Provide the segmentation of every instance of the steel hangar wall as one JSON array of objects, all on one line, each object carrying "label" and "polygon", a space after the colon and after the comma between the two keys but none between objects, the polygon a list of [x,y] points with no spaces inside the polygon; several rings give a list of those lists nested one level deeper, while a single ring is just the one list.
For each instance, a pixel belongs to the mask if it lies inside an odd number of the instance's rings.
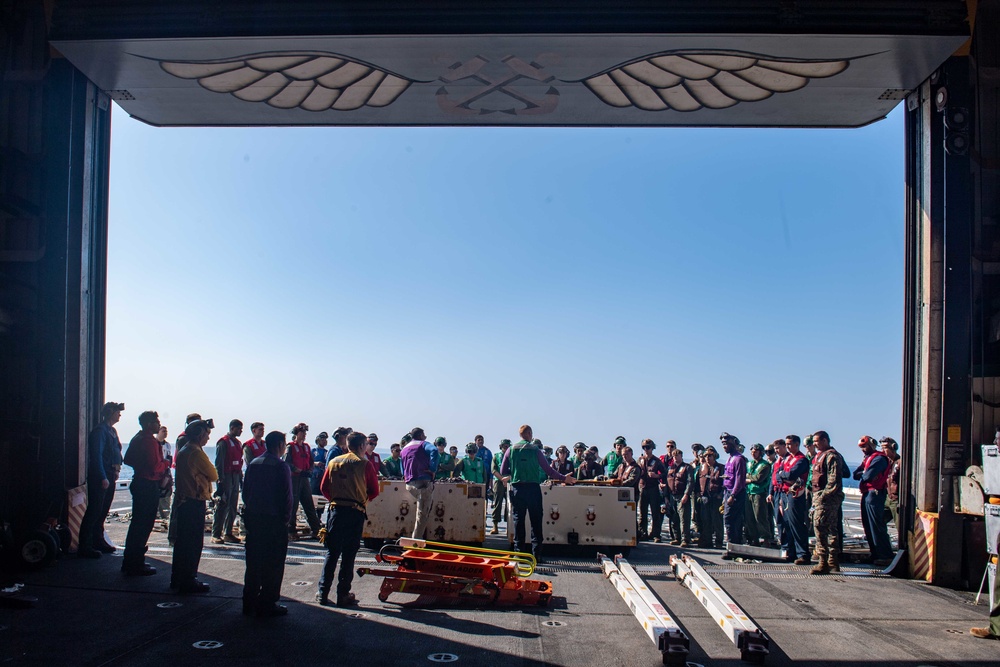
[{"label": "steel hangar wall", "polygon": [[0,522],[10,523],[15,538],[33,529],[45,519],[65,517],[67,490],[85,482],[86,437],[102,402],[104,387],[106,245],[110,129],[110,99],[70,63],[52,52],[48,39],[48,2],[15,1],[0,4],[0,249]]},{"label": "steel hangar wall", "polygon": [[[887,89],[866,123],[884,115],[907,91],[907,255],[902,446],[905,454],[906,509],[941,513],[937,583],[959,586],[973,577],[977,520],[954,513],[956,479],[976,460],[977,443],[989,441],[1000,416],[990,404],[1000,404],[1000,333],[1000,241],[997,237],[997,0],[969,4],[977,27],[970,53],[953,58],[921,84],[921,80],[945,58],[919,49],[918,38],[954,39],[966,29],[966,3],[959,0],[852,2],[825,0],[738,2],[509,2],[488,4],[436,3],[433,8],[395,0],[367,3],[184,2],[69,0],[13,0],[0,5],[0,246],[0,518],[22,531],[45,518],[66,516],[66,490],[85,482],[86,438],[104,398],[104,341],[110,92],[132,113],[163,110],[173,124],[219,124],[169,115],[179,107],[128,107],[140,103],[114,78],[127,70],[129,52],[146,39],[163,49],[186,40],[207,52],[212,39],[261,40],[318,35],[346,35],[359,41],[379,35],[576,35],[591,41],[603,33],[632,34],[719,35],[761,33],[787,40],[819,34],[871,40],[894,34],[912,50],[888,69],[923,71],[922,77]],[[610,96],[602,103],[582,87],[571,91],[564,76],[564,107],[576,94],[604,113],[620,99]],[[191,80],[185,92],[206,101],[178,108],[217,110],[220,100]],[[234,124],[280,124],[277,105]],[[628,124],[665,124],[635,107],[621,111]],[[413,89],[438,90],[441,82],[413,77]],[[738,125],[760,124],[765,116],[749,114]],[[583,114],[564,123],[602,124]],[[714,125],[726,124],[716,110],[707,110]],[[224,98],[242,113],[254,107]],[[821,81],[800,94],[821,94]],[[968,110],[964,126],[954,111]],[[526,124],[546,122],[538,114]],[[113,51],[114,40],[128,45]],[[509,120],[499,113],[491,123]]]}]

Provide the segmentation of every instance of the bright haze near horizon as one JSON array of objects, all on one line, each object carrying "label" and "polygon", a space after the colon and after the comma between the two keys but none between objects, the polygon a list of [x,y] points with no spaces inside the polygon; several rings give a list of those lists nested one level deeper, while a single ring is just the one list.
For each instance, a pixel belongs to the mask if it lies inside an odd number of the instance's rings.
[{"label": "bright haze near horizon", "polygon": [[310,128],[156,129],[114,108],[110,191],[106,397],[128,405],[118,429],[125,442],[136,430],[139,411],[157,409],[173,440],[189,411],[216,419],[218,437],[233,418],[283,431],[304,420],[310,427],[308,439],[342,425],[380,434],[380,452],[417,424],[460,447],[481,432],[490,448],[528,422],[545,445],[584,441],[606,451],[618,434],[636,448],[646,436],[658,443],[717,443],[721,431],[737,434],[745,444],[824,429],[850,461],[860,435],[900,437],[904,237],[903,117],[898,108],[885,120],[857,130],[750,129]]}]

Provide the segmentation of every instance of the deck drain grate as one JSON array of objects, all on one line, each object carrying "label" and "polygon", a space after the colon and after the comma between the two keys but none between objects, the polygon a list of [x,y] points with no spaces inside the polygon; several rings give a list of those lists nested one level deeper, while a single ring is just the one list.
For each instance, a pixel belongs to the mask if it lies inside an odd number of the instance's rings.
[{"label": "deck drain grate", "polygon": [[458,660],[458,656],[456,654],[446,653],[434,653],[429,655],[428,655],[427,659],[432,662],[443,663],[450,662],[454,662]]}]

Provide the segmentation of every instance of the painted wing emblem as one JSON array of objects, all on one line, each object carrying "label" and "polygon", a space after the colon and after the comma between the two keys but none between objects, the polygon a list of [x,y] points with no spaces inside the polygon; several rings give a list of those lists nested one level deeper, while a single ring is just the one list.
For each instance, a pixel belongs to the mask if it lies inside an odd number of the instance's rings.
[{"label": "painted wing emblem", "polygon": [[385,107],[391,104],[415,81],[363,62],[337,54],[281,52],[255,54],[228,59],[205,61],[160,61],[160,67],[169,74],[182,79],[194,79],[205,89],[219,93],[228,93],[241,100],[252,102],[262,102],[279,109],[299,108],[314,112],[330,110],[345,111],[369,107]]},{"label": "painted wing emblem", "polygon": [[754,102],[769,98],[774,94],[797,90],[807,86],[811,79],[832,77],[847,69],[851,60],[810,60],[781,58],[731,51],[669,51],[642,57],[604,71],[582,80],[583,84],[605,103],[618,108],[634,107],[647,111],[674,110],[684,112],[696,111],[703,108],[724,109],[742,102]]}]

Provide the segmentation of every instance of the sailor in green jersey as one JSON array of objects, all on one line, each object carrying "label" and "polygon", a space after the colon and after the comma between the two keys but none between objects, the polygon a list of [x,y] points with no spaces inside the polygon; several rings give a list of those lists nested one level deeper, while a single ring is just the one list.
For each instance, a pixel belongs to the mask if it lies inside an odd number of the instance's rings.
[{"label": "sailor in green jersey", "polygon": [[518,430],[523,439],[507,450],[501,465],[501,475],[511,477],[510,500],[512,506],[514,541],[514,551],[524,552],[526,528],[525,519],[529,519],[531,524],[531,551],[537,561],[541,563],[541,548],[543,541],[542,492],[538,480],[541,475],[540,470],[544,470],[553,479],[571,484],[575,482],[574,476],[560,474],[547,463],[541,451],[532,444],[532,428],[526,424]]},{"label": "sailor in green jersey", "polygon": [[618,436],[613,443],[613,450],[607,454],[601,462],[605,470],[605,474],[609,477],[613,476],[624,459],[621,454],[622,449],[628,445],[624,436]]},{"label": "sailor in green jersey", "polygon": [[403,479],[402,465],[402,461],[400,457],[401,445],[393,443],[390,447],[391,456],[387,459],[383,460],[382,465],[383,473],[387,478],[394,479]]},{"label": "sailor in green jersey", "polygon": [[501,475],[500,471],[504,455],[511,445],[511,440],[503,439],[500,443],[498,452],[493,457],[491,472],[493,488],[493,500],[492,515],[493,527],[489,534],[499,534],[498,524],[507,511],[507,485],[509,478]]},{"label": "sailor in green jersey", "polygon": [[748,542],[751,546],[758,546],[761,540],[767,545],[771,540],[770,521],[766,499],[770,493],[771,465],[764,457],[764,446],[758,442],[751,447],[751,457],[747,464],[747,503],[745,517],[745,530]]},{"label": "sailor in green jersey", "polygon": [[585,460],[585,456],[587,449],[586,443],[578,442],[573,447],[574,454],[571,458],[575,471],[578,471]]},{"label": "sailor in green jersey", "polygon": [[472,483],[481,484],[485,482],[484,468],[482,460],[477,455],[478,447],[475,442],[466,444],[466,456],[459,461],[456,466],[455,473],[456,477],[460,476],[464,480]]},{"label": "sailor in green jersey", "polygon": [[435,480],[445,479],[453,476],[457,464],[456,457],[446,452],[447,440],[443,437],[439,437],[434,440],[434,444],[437,448],[438,452],[438,467],[435,476]]}]

